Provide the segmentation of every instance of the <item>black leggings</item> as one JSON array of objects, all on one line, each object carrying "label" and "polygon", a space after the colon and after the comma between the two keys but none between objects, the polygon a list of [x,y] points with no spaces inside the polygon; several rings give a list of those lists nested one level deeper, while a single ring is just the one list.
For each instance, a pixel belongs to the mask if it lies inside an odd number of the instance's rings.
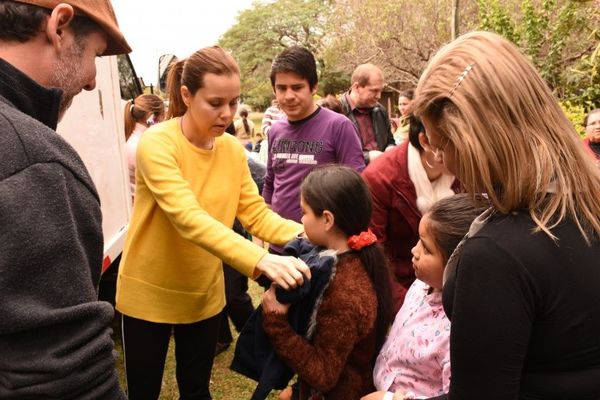
[{"label": "black leggings", "polygon": [[127,390],[129,400],[149,400],[158,399],[160,392],[165,361],[171,333],[174,332],[175,344],[176,376],[181,400],[210,400],[209,382],[214,358],[220,319],[220,314],[206,320],[189,324],[164,324],[145,321],[123,315],[122,322],[123,347],[125,363]]}]

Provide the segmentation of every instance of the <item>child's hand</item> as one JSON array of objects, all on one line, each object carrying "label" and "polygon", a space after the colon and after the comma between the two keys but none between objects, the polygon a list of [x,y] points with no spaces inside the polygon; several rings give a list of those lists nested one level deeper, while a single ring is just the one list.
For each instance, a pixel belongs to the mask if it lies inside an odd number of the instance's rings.
[{"label": "child's hand", "polygon": [[404,392],[400,390],[397,390],[394,394],[392,400],[413,400],[415,397],[414,393],[410,392]]},{"label": "child's hand", "polygon": [[293,391],[292,387],[290,386],[287,387],[287,388],[281,391],[279,395],[278,400],[290,400],[292,399]]},{"label": "child's hand", "polygon": [[276,285],[274,282],[267,291],[263,294],[262,303],[262,308],[265,313],[269,313],[271,312],[280,315],[284,315],[288,312],[290,305],[288,304],[283,304],[277,301],[275,291]]},{"label": "child's hand", "polygon": [[383,400],[386,393],[385,391],[376,391],[362,397],[361,400]]},{"label": "child's hand", "polygon": [[394,400],[410,400],[414,399],[414,394],[410,392],[403,392],[402,390],[398,390],[393,394],[393,398],[391,392],[379,391],[373,392],[361,398],[361,400],[389,400],[387,399]]}]

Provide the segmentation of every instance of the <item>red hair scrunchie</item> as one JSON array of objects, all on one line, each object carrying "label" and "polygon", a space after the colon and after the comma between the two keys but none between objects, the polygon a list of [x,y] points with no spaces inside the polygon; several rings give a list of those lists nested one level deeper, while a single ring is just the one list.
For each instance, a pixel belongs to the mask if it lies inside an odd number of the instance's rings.
[{"label": "red hair scrunchie", "polygon": [[360,250],[366,246],[372,245],[377,242],[377,238],[375,234],[369,229],[367,231],[363,231],[358,235],[353,235],[349,237],[347,242],[349,246],[352,250]]}]

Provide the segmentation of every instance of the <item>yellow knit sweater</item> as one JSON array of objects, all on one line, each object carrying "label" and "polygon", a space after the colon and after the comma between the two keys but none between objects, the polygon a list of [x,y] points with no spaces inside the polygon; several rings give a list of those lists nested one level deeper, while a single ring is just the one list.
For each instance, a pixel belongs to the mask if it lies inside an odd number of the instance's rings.
[{"label": "yellow knit sweater", "polygon": [[236,216],[251,234],[272,243],[283,244],[302,231],[302,225],[281,218],[267,207],[252,180],[243,148],[234,137],[227,134],[217,138],[211,150],[202,150],[191,144],[180,131],[180,119],[176,118],[154,126],[146,131],[138,145],[137,158],[135,205],[119,271],[117,286],[116,308],[125,315],[153,322],[166,323],[191,323],[209,318],[219,313],[225,305],[222,260],[249,277],[254,276],[254,267],[266,251],[231,230]]}]

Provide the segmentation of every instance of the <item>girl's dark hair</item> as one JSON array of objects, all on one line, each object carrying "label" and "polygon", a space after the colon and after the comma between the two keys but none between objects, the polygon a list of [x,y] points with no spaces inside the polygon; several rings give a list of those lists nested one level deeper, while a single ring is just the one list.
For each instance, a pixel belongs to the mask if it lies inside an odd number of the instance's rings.
[{"label": "girl's dark hair", "polygon": [[343,114],[342,104],[341,103],[336,97],[332,95],[329,95],[317,101],[317,105],[321,106],[321,107],[329,109],[337,113]]},{"label": "girl's dark hair", "polygon": [[185,85],[188,89],[191,95],[195,94],[197,90],[204,87],[204,76],[209,73],[221,76],[239,75],[240,71],[237,63],[231,55],[218,46],[213,46],[200,49],[186,59],[173,63],[169,69],[167,80],[167,91],[169,94],[169,107],[168,118],[178,117],[183,115],[187,111],[187,107],[184,102],[180,90],[181,86]]},{"label": "girl's dark hair", "polygon": [[425,133],[425,128],[421,120],[413,114],[409,114],[409,125],[408,136],[410,144],[414,147],[420,152],[424,150],[419,141],[419,135],[421,132]]},{"label": "girl's dark hair", "polygon": [[456,247],[468,231],[473,220],[491,205],[481,196],[474,197],[466,192],[445,198],[434,203],[428,212],[429,222],[427,229],[443,256],[445,264]]},{"label": "girl's dark hair", "polygon": [[401,92],[400,93],[399,97],[405,97],[409,99],[409,100],[413,100],[414,98],[414,89],[408,89]]},{"label": "girl's dark hair", "polygon": [[[368,230],[371,217],[372,205],[369,189],[359,174],[349,167],[337,165],[332,165],[315,169],[305,178],[301,186],[301,191],[303,199],[316,215],[320,217],[326,209],[334,215],[336,227],[349,236],[356,235]],[[383,344],[387,332],[393,318],[393,309],[390,280],[391,278],[386,259],[379,245],[373,244],[362,248],[357,252],[364,268],[372,281],[377,297],[378,302],[376,330],[377,353]]]},{"label": "girl's dark hair", "polygon": [[165,108],[163,100],[159,96],[152,94],[142,94],[133,100],[129,100],[125,105],[124,114],[125,134],[126,140],[130,137],[135,127],[135,123],[138,122],[142,123],[145,122],[146,116],[150,113],[159,116],[164,113]]},{"label": "girl's dark hair", "polygon": [[242,108],[239,112],[239,114],[242,119],[243,124],[245,132],[247,135],[251,135],[251,132],[249,124],[247,120],[248,115],[248,111],[244,108]]},{"label": "girl's dark hair", "polygon": [[297,75],[301,78],[307,80],[310,90],[312,90],[316,87],[318,80],[316,62],[313,54],[308,50],[299,46],[292,46],[283,50],[276,58],[273,62],[271,67],[270,78],[273,89],[275,86],[275,78],[278,73],[293,73]]}]

